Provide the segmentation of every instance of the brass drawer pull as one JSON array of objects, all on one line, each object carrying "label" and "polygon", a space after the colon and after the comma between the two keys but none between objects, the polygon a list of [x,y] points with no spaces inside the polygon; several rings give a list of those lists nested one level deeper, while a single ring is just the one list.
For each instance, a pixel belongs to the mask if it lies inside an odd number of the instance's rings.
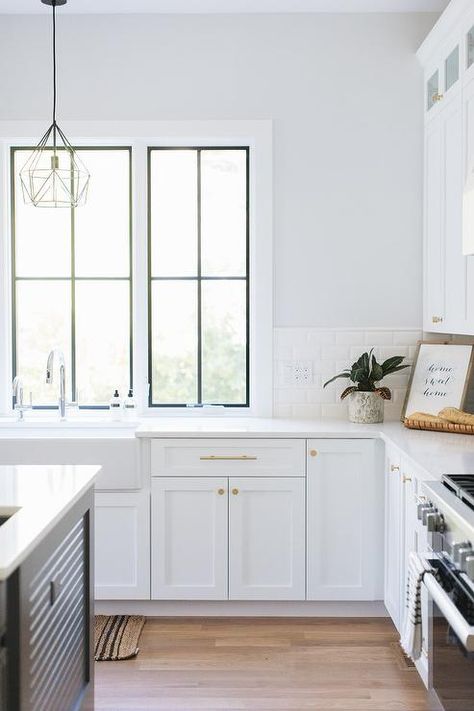
[{"label": "brass drawer pull", "polygon": [[443,321],[443,317],[437,316],[432,316],[432,323],[435,324],[442,323]]},{"label": "brass drawer pull", "polygon": [[410,476],[404,475],[403,474],[402,480],[404,484],[412,481],[412,478]]},{"label": "brass drawer pull", "polygon": [[257,460],[257,456],[242,455],[238,455],[234,456],[230,455],[208,455],[204,456],[200,456],[200,461],[253,461]]},{"label": "brass drawer pull", "polygon": [[314,449],[311,449],[309,453],[311,457],[316,457],[318,453],[318,451]]},{"label": "brass drawer pull", "polygon": [[232,490],[232,494],[234,495],[238,495],[239,493],[239,489],[237,488],[233,488]]},{"label": "brass drawer pull", "polygon": [[432,102],[435,103],[440,102],[444,97],[444,95],[439,93],[434,93],[432,96]]},{"label": "brass drawer pull", "polygon": [[398,472],[400,469],[401,468],[397,465],[393,465],[393,463],[390,468],[391,472]]},{"label": "brass drawer pull", "polygon": [[223,495],[225,494],[225,489],[223,488],[219,488],[217,491],[218,495],[222,496]]}]

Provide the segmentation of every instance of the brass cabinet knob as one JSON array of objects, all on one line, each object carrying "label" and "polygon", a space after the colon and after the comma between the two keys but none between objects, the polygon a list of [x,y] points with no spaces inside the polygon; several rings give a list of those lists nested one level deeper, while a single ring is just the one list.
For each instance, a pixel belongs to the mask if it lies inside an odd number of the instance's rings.
[{"label": "brass cabinet knob", "polygon": [[435,93],[432,95],[432,99],[433,103],[436,103],[441,101],[444,97],[444,95],[439,93]]},{"label": "brass cabinet knob", "polygon": [[317,450],[313,449],[311,449],[310,452],[309,451],[311,457],[316,457],[318,453]]},{"label": "brass cabinet knob", "polygon": [[217,491],[218,494],[222,496],[223,495],[225,494],[225,489],[223,488],[219,488]]},{"label": "brass cabinet knob", "polygon": [[432,322],[433,324],[442,323],[443,321],[443,317],[439,316],[432,316]]},{"label": "brass cabinet knob", "polygon": [[390,468],[391,472],[398,472],[400,469],[401,468],[397,465],[393,465],[393,463]]},{"label": "brass cabinet knob", "polygon": [[232,490],[232,494],[234,495],[238,495],[239,493],[239,489],[237,488],[233,488]]}]

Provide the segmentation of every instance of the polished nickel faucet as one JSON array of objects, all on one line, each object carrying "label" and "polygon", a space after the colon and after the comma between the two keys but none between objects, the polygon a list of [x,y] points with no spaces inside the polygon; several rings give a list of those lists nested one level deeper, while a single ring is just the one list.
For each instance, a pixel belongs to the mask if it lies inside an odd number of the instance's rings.
[{"label": "polished nickel faucet", "polygon": [[15,399],[15,404],[14,408],[19,414],[19,419],[23,420],[24,416],[23,415],[24,408],[23,401],[23,393],[24,391],[23,386],[23,382],[19,376],[16,376],[12,383],[12,394]]},{"label": "polished nickel faucet", "polygon": [[66,408],[66,371],[64,353],[58,349],[53,349],[48,355],[46,375],[46,384],[53,384],[53,368],[55,356],[57,356],[59,363],[59,411],[61,420],[65,420]]}]

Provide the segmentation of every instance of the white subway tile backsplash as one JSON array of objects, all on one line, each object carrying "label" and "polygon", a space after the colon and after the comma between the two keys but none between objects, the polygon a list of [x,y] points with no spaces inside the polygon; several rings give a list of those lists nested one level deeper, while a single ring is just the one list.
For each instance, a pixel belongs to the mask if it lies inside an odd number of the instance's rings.
[{"label": "white subway tile backsplash", "polygon": [[364,342],[366,346],[371,347],[375,344],[382,345],[390,345],[393,343],[394,333],[393,331],[384,331],[370,330],[364,332]]},{"label": "white subway tile backsplash", "polygon": [[293,406],[289,405],[276,404],[274,407],[274,416],[280,418],[290,419],[294,417],[293,412]]},{"label": "white subway tile backsplash", "polygon": [[422,331],[396,331],[393,335],[393,345],[412,346],[415,338],[415,342],[422,339]]},{"label": "white subway tile backsplash", "polygon": [[347,410],[347,404],[344,402],[340,402],[335,404],[323,404],[321,407],[321,414],[323,418],[334,419],[342,419],[347,420],[348,413]]},{"label": "white subway tile backsplash", "polygon": [[308,329],[308,340],[310,344],[325,345],[336,344],[336,331],[328,330]]},{"label": "white subway tile backsplash", "polygon": [[320,418],[322,413],[321,410],[321,405],[315,404],[308,404],[300,405],[298,404],[293,406],[293,417],[297,419],[313,419]]},{"label": "white subway tile backsplash", "polygon": [[347,345],[329,345],[321,349],[321,360],[329,360],[346,359],[350,358],[351,348]]},{"label": "white subway tile backsplash", "polygon": [[336,344],[354,346],[358,345],[360,346],[364,344],[364,331],[340,331],[336,333]]},{"label": "white subway tile backsplash", "polygon": [[[295,328],[275,328],[274,345],[275,373],[274,396],[274,416],[288,418],[328,418],[347,419],[347,402],[340,402],[340,394],[349,383],[347,379],[338,379],[324,390],[321,384],[352,364],[364,350],[373,347],[376,357],[383,360],[394,355],[404,355],[408,361],[412,361],[416,351],[416,345],[423,335],[418,329],[335,329]],[[392,389],[393,401],[386,402],[385,411],[386,419],[399,419],[411,370],[407,369],[387,378],[386,385]],[[313,381],[307,384],[289,385],[284,383],[283,373],[285,361],[304,361],[311,362],[313,371]]]},{"label": "white subway tile backsplash", "polygon": [[398,355],[408,357],[409,353],[408,346],[395,345],[393,346],[383,346],[378,348],[378,352],[380,359],[384,360],[394,355]]}]

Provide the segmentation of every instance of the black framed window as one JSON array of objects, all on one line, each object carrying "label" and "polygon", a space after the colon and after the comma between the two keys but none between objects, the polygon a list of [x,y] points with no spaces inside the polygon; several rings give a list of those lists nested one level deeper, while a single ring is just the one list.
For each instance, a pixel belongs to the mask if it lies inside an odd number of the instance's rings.
[{"label": "black framed window", "polygon": [[153,407],[196,406],[209,404],[236,407],[249,407],[249,147],[150,147],[148,151],[148,219],[149,367],[149,405]]},{"label": "black framed window", "polygon": [[53,386],[45,384],[46,361],[49,351],[57,346],[66,356],[67,397],[86,407],[99,407],[107,404],[116,387],[123,391],[132,384],[132,290],[131,147],[77,147],[92,176],[87,203],[76,209],[39,209],[23,203],[19,173],[32,148],[22,146],[11,148],[12,235],[13,374],[22,377],[26,393],[32,391],[34,404],[43,408],[57,405],[57,381]]}]

